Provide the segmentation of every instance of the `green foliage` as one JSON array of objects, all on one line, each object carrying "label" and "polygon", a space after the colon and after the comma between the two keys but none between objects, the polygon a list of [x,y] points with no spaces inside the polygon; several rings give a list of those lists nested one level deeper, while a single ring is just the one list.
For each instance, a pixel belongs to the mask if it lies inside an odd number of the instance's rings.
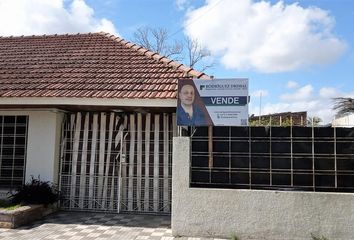
[{"label": "green foliage", "polygon": [[6,200],[0,199],[0,209],[3,210],[13,210],[21,206],[20,204],[15,204],[10,202]]},{"label": "green foliage", "polygon": [[45,204],[45,205],[53,203],[59,200],[59,191],[52,184],[48,182],[42,181],[38,178],[38,179],[33,178],[33,175],[31,181],[25,184],[18,189],[14,195],[13,193],[10,197],[11,202],[15,204],[23,203],[26,204]]},{"label": "green foliage", "polygon": [[14,210],[22,206],[21,204],[15,204],[17,205],[7,206],[9,207],[0,208],[0,209],[5,210]]},{"label": "green foliage", "polygon": [[259,120],[249,120],[249,125],[252,126],[270,126],[270,119],[268,118],[262,118]]},{"label": "green foliage", "polygon": [[5,200],[1,199],[0,200],[0,208],[8,207],[11,203]]},{"label": "green foliage", "polygon": [[307,125],[310,126],[318,126],[321,121],[322,123],[322,119],[318,117],[309,117],[307,120]]},{"label": "green foliage", "polygon": [[[249,125],[252,126],[279,126],[288,127],[294,125],[290,117],[286,117],[281,120],[281,123],[279,118],[275,118],[271,119],[270,117],[261,117],[261,119],[257,119],[249,120]],[[318,117],[314,116],[316,117],[309,117],[307,120],[307,126],[319,126],[322,121],[322,119]]]},{"label": "green foliage", "polygon": [[311,234],[311,238],[314,240],[329,240],[329,239],[323,236],[324,235],[320,236],[317,236],[312,233]]},{"label": "green foliage", "polygon": [[231,235],[230,240],[240,240],[235,233]]},{"label": "green foliage", "polygon": [[283,127],[291,126],[291,120],[290,118],[286,118],[282,119],[281,123],[280,125],[280,120],[276,118],[272,119],[269,117],[261,117],[261,119],[254,120],[250,120],[249,123],[250,126],[285,126]]},{"label": "green foliage", "polygon": [[281,126],[288,127],[288,126],[292,126],[293,124],[292,125],[292,120],[290,118],[286,118],[282,120],[282,122]]}]

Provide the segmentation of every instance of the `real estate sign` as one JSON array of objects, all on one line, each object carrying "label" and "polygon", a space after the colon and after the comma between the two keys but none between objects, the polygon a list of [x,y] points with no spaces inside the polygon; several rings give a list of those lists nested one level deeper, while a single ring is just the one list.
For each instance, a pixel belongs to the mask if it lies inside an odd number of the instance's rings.
[{"label": "real estate sign", "polygon": [[181,79],[178,83],[178,94],[177,117],[177,125],[182,126],[248,126],[248,79],[230,79],[208,80],[201,80]]}]

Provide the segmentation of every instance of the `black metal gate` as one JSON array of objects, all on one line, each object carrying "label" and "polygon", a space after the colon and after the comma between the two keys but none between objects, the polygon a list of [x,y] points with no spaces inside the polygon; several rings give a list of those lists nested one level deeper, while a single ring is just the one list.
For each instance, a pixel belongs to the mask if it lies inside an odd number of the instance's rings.
[{"label": "black metal gate", "polygon": [[213,150],[212,154],[213,164],[209,164],[210,155],[208,149],[209,145],[208,128],[198,126],[192,138],[191,186],[200,187],[209,187],[258,189],[296,190],[319,191],[331,191],[354,192],[354,128],[310,127],[292,126],[294,127],[214,127],[212,141]]}]

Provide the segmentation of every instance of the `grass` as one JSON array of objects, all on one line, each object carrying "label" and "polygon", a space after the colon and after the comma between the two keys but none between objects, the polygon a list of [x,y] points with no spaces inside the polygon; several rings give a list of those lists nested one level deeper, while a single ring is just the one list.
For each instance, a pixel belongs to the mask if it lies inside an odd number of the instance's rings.
[{"label": "grass", "polygon": [[236,234],[232,234],[230,240],[240,240],[237,236]]},{"label": "grass", "polygon": [[15,204],[8,202],[10,201],[2,200],[0,198],[0,210],[14,210],[22,206],[20,205],[22,204]]}]

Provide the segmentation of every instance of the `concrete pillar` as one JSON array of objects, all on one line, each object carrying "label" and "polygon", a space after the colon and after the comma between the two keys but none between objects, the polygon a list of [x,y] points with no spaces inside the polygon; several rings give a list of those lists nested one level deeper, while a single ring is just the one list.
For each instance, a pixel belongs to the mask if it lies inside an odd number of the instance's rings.
[{"label": "concrete pillar", "polygon": [[62,118],[63,120],[63,114],[51,111],[37,111],[35,112],[30,112],[29,115],[28,138],[27,149],[26,176],[26,181],[30,180],[33,175],[36,179],[39,175],[41,180],[53,182],[54,184],[58,184],[59,166],[60,144]]},{"label": "concrete pillar", "polygon": [[184,219],[179,212],[184,203],[184,197],[188,198],[189,179],[189,175],[190,143],[190,137],[173,137],[173,144],[172,175],[172,206],[171,219],[172,235],[177,236],[183,231],[184,225]]}]

